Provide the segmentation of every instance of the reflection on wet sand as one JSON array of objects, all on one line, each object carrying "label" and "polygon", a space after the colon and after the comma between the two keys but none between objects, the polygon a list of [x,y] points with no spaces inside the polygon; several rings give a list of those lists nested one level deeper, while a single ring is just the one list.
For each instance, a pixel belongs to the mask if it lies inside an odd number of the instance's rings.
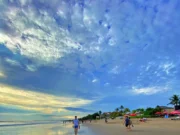
[{"label": "reflection on wet sand", "polygon": [[[0,135],[73,135],[74,133],[74,132],[73,128],[71,124],[62,125],[61,123],[57,124],[49,124],[33,125],[17,126],[10,126],[0,127]],[[80,135],[84,134],[89,135],[93,135],[91,131],[86,127],[81,126],[81,129],[80,129],[78,134]]]}]

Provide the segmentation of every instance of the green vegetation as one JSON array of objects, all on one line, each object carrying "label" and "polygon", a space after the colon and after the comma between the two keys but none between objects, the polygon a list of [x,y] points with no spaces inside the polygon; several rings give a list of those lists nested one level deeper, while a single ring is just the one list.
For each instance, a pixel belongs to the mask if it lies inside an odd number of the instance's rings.
[{"label": "green vegetation", "polygon": [[90,114],[80,119],[83,120],[95,120],[97,116],[100,116],[99,113],[93,113],[95,114]]},{"label": "green vegetation", "polygon": [[110,118],[115,118],[122,115],[121,114],[120,112],[113,112],[111,113],[110,114]]},{"label": "green vegetation", "polygon": [[154,108],[149,107],[144,111],[143,115],[145,115],[148,116],[146,115],[152,116],[157,112],[161,112],[162,110],[163,109],[158,106],[157,106]]},{"label": "green vegetation", "polygon": [[180,99],[179,95],[174,95],[169,99],[170,101],[169,105],[170,104],[175,106],[180,105]]},{"label": "green vegetation", "polygon": [[124,114],[130,112],[130,109],[129,108],[125,108],[123,112]]},{"label": "green vegetation", "polygon": [[[149,107],[145,109],[144,108],[140,108],[130,111],[130,109],[121,105],[120,107],[115,109],[115,111],[107,113],[102,113],[102,111],[97,112],[93,114],[89,114],[89,115],[82,118],[80,119],[87,120],[93,120],[97,119],[97,115],[98,116],[101,118],[99,119],[103,118],[108,117],[112,119],[113,119],[119,116],[125,116],[123,115],[127,114],[131,112],[132,113],[136,113],[139,115],[137,116],[133,116],[133,118],[140,118],[144,117],[148,118],[153,117],[158,117],[154,114],[157,112],[161,112],[164,110],[159,106],[154,107],[156,108]],[[178,95],[174,95],[169,99],[170,101],[169,105],[170,104],[175,106],[180,105],[180,97]]]}]

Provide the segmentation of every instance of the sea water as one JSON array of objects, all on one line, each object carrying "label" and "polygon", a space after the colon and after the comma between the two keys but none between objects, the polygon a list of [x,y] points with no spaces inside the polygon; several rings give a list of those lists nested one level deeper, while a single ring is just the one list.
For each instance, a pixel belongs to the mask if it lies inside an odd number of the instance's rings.
[{"label": "sea water", "polygon": [[[74,130],[72,124],[65,124],[59,123],[55,122],[57,123],[30,123],[8,124],[0,124],[0,135],[74,135]],[[81,127],[78,133],[78,135],[95,135],[88,127],[81,125]]]}]

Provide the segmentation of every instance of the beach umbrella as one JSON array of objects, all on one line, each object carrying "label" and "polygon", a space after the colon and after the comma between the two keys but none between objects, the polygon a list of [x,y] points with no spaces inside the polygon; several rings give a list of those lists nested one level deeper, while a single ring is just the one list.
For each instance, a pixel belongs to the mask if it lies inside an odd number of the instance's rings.
[{"label": "beach umbrella", "polygon": [[180,111],[179,110],[175,110],[170,113],[172,115],[180,115]]},{"label": "beach umbrella", "polygon": [[163,114],[170,114],[166,111],[164,111]]},{"label": "beach umbrella", "polygon": [[159,115],[163,114],[161,113],[163,112],[157,112],[154,114]]},{"label": "beach umbrella", "polygon": [[132,113],[132,114],[129,115],[131,116],[137,116],[136,113]]}]

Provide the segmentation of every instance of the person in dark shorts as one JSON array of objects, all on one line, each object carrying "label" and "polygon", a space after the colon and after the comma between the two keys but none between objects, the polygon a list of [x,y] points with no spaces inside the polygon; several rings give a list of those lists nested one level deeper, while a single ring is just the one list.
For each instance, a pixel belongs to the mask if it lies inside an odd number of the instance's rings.
[{"label": "person in dark shorts", "polygon": [[126,116],[124,122],[125,126],[127,129],[128,131],[129,127],[129,123],[130,121],[128,116]]}]

